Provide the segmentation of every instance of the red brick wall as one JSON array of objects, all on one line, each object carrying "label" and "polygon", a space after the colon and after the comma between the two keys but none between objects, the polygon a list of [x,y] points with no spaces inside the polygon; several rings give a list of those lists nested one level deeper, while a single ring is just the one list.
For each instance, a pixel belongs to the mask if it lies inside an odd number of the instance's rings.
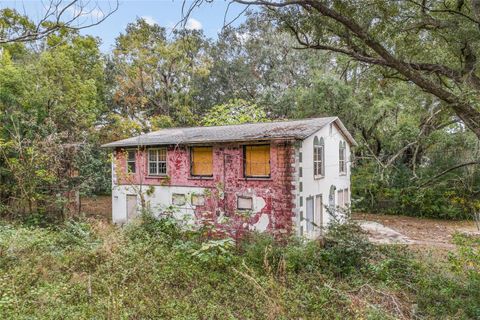
[{"label": "red brick wall", "polygon": [[293,202],[293,173],[294,151],[293,142],[287,141],[273,141],[270,148],[271,170],[271,178],[245,178],[243,174],[243,146],[237,143],[217,144],[213,146],[213,177],[191,177],[190,172],[190,161],[189,148],[184,146],[169,146],[167,154],[167,178],[148,177],[146,151],[140,151],[137,155],[136,175],[125,176],[125,160],[120,149],[116,150],[116,170],[119,184],[136,184],[172,186],[201,187],[210,188],[213,195],[203,208],[197,207],[198,213],[207,211],[215,213],[221,210],[229,216],[234,217],[237,210],[237,195],[243,195],[261,197],[265,202],[265,206],[258,212],[248,218],[247,224],[255,224],[263,213],[270,216],[268,230],[284,233],[290,233],[292,226]]}]

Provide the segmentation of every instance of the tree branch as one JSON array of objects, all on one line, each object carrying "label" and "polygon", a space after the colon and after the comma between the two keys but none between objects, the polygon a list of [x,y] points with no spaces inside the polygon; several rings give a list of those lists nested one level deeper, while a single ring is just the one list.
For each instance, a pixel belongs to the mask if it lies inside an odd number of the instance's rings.
[{"label": "tree branch", "polygon": [[442,176],[456,169],[467,166],[480,164],[480,161],[478,160],[476,161],[472,161],[456,165],[445,170],[436,175],[425,182],[418,186],[418,188],[421,188],[425,186]]},{"label": "tree branch", "polygon": [[[87,12],[85,8],[89,5],[89,1],[85,2],[81,0],[70,0],[61,7],[63,0],[50,0],[45,13],[41,19],[33,26],[22,25],[22,30],[6,36],[0,37],[0,44],[4,44],[16,42],[29,42],[42,39],[55,32],[62,29],[79,30],[92,27],[100,24],[118,10],[119,0],[109,0],[114,2],[114,6],[109,5],[108,12],[103,11],[98,4],[90,8]],[[91,17],[91,22],[82,25],[80,19]],[[17,13],[17,18],[26,18]],[[71,12],[71,16],[67,15]],[[18,27],[18,25],[11,27]]]},{"label": "tree branch", "polygon": [[[432,64],[415,64],[399,59],[369,33],[351,17],[342,14],[323,2],[315,0],[287,1],[275,2],[259,0],[255,1],[241,0],[234,0],[239,3],[253,5],[262,5],[268,7],[276,7],[280,8],[295,5],[299,5],[308,12],[316,11],[320,15],[332,20],[352,33],[357,39],[361,41],[374,52],[378,57],[365,56],[351,50],[320,44],[314,45],[314,48],[322,50],[328,50],[347,54],[354,57],[359,60],[367,63],[383,65],[396,70],[401,74],[423,90],[432,94],[447,103],[447,104],[476,136],[480,140],[480,113],[475,106],[450,91],[439,83],[427,78],[418,71],[442,72],[451,76],[456,76],[456,73],[452,73],[450,69]],[[457,81],[460,80],[457,76]],[[338,36],[342,36],[335,33]]]}]

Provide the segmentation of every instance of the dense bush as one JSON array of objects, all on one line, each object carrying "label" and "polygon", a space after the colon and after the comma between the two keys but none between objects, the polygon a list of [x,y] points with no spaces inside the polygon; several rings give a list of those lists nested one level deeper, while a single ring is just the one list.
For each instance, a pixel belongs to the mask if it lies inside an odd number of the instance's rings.
[{"label": "dense bush", "polygon": [[449,179],[441,183],[437,183],[433,186],[418,187],[421,183],[408,176],[407,168],[398,168],[382,181],[378,176],[377,167],[365,165],[356,168],[352,176],[352,203],[354,211],[390,214],[395,214],[419,217],[423,217],[447,219],[471,219],[473,212],[480,210],[480,201],[475,195],[473,190],[460,183],[452,184]]},{"label": "dense bush", "polygon": [[98,221],[82,222],[70,221],[59,227],[45,228],[3,223],[0,227],[0,318],[5,319],[50,318],[76,318],[80,319],[101,318],[117,319],[134,318],[201,319],[282,319],[303,318],[307,319],[358,318],[412,318],[418,316],[432,319],[457,317],[470,318],[478,317],[480,288],[478,278],[474,272],[466,273],[461,266],[465,265],[467,269],[478,268],[478,251],[464,251],[475,238],[458,240],[460,250],[445,263],[432,265],[417,258],[404,247],[380,247],[369,244],[356,225],[349,224],[333,226],[324,241],[307,242],[296,238],[281,243],[266,234],[252,234],[241,243],[234,243],[232,239],[208,239],[203,233],[193,230],[183,231],[170,219],[157,220],[146,215],[141,221],[119,228]]}]

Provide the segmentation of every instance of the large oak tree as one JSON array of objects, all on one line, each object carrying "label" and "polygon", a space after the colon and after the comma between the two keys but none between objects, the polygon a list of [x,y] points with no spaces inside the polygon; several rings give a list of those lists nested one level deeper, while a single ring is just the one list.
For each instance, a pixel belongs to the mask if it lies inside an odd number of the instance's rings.
[{"label": "large oak tree", "polygon": [[[301,47],[339,53],[366,64],[382,66],[388,71],[388,76],[413,83],[425,91],[439,98],[443,103],[443,107],[462,120],[464,124],[480,139],[480,75],[477,67],[480,44],[480,0],[415,0],[395,1],[373,0],[290,0],[269,1],[265,0],[234,0],[234,2],[251,6],[261,6],[275,16],[279,25],[291,31],[297,39]],[[192,4],[192,8],[203,1],[199,0]]]}]

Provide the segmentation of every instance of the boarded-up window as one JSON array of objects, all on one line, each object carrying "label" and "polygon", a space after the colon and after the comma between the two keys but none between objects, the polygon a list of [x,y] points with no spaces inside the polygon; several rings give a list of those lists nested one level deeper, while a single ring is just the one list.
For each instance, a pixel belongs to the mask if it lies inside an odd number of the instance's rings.
[{"label": "boarded-up window", "polygon": [[173,195],[172,193],[172,204],[175,205],[181,206],[185,205],[186,201],[185,195],[183,194],[174,193]]},{"label": "boarded-up window", "polygon": [[191,174],[194,176],[213,176],[213,151],[212,147],[191,147]]},{"label": "boarded-up window", "polygon": [[202,195],[193,194],[192,197],[192,205],[197,206],[204,206],[205,204],[205,197]]},{"label": "boarded-up window", "polygon": [[246,177],[270,177],[270,145],[250,145],[244,147],[245,160],[244,167]]},{"label": "boarded-up window", "polygon": [[148,154],[148,165],[149,175],[166,175],[167,171],[167,149],[165,148],[159,148],[157,149],[149,149]]},{"label": "boarded-up window", "polygon": [[133,150],[128,150],[126,151],[127,155],[126,157],[127,159],[127,173],[135,173],[136,171],[136,150],[131,149]]},{"label": "boarded-up window", "polygon": [[239,196],[237,199],[237,208],[240,210],[252,210],[253,208],[253,199],[250,197],[245,197]]}]

